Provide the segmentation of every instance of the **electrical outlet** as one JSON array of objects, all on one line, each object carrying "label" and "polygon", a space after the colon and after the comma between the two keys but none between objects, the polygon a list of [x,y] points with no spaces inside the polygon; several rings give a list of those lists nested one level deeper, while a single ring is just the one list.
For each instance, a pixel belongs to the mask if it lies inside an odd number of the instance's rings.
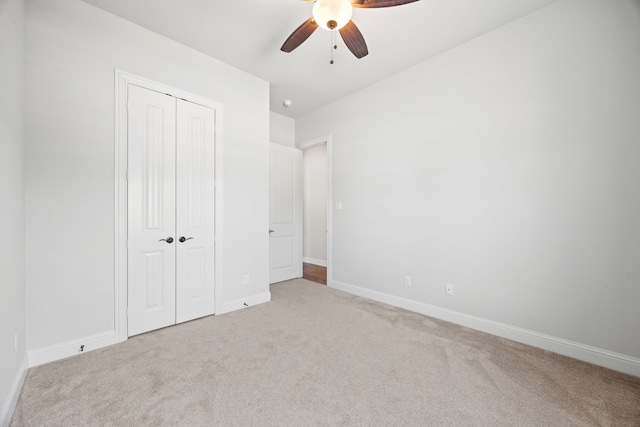
[{"label": "electrical outlet", "polygon": [[246,273],[243,277],[243,283],[244,285],[248,285],[250,282],[250,276],[247,274]]},{"label": "electrical outlet", "polygon": [[336,202],[335,204],[336,210],[342,210],[342,203],[340,202]]},{"label": "electrical outlet", "polygon": [[451,295],[455,294],[454,293],[454,285],[449,283],[447,283],[446,286],[445,291],[446,289],[446,294]]},{"label": "electrical outlet", "polygon": [[410,276],[405,276],[405,278],[404,282],[405,286],[411,287],[412,285],[412,277]]}]

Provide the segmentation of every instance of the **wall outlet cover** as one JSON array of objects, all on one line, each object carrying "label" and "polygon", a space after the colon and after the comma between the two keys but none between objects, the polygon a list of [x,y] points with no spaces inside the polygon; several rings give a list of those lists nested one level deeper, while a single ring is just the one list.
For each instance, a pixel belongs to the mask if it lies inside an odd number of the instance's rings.
[{"label": "wall outlet cover", "polygon": [[446,294],[451,295],[455,294],[454,293],[454,288],[453,284],[447,283],[445,288]]}]

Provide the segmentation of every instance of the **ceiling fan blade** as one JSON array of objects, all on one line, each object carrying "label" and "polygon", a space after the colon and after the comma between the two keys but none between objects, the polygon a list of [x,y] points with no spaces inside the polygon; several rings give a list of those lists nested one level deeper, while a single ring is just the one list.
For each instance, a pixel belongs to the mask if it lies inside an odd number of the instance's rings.
[{"label": "ceiling fan blade", "polygon": [[318,25],[315,21],[314,18],[310,18],[297,28],[287,39],[282,46],[280,50],[286,52],[291,52],[301,44],[317,29]]},{"label": "ceiling fan blade", "polygon": [[351,0],[353,7],[358,8],[376,8],[397,6],[406,4],[414,2],[420,0]]},{"label": "ceiling fan blade", "polygon": [[339,30],[341,36],[343,40],[348,48],[357,58],[361,58],[367,55],[368,51],[366,43],[360,31],[354,23],[350,20],[343,28]]}]

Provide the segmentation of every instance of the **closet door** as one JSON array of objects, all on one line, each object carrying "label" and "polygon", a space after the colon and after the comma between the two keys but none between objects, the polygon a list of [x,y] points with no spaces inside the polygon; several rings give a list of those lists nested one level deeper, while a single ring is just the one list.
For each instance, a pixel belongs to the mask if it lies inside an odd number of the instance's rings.
[{"label": "closet door", "polygon": [[176,192],[176,98],[129,84],[128,99],[128,309],[128,336],[175,324],[176,294],[175,290],[176,270],[175,265],[177,241],[176,236],[175,196]]},{"label": "closet door", "polygon": [[177,182],[176,203],[177,225],[177,246],[176,319],[178,323],[209,315],[214,313],[214,212],[215,190],[215,142],[214,138],[215,110],[183,100],[177,100]]}]

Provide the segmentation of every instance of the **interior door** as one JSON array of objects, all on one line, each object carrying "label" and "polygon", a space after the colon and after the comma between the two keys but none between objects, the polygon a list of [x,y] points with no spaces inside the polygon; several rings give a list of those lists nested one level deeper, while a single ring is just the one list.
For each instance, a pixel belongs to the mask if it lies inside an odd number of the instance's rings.
[{"label": "interior door", "polygon": [[215,128],[215,110],[161,93],[129,84],[128,98],[128,332],[130,336],[208,315],[214,314],[215,264]]},{"label": "interior door", "polygon": [[176,161],[175,155],[176,137],[175,117],[176,113],[175,98],[130,84],[128,103],[128,302],[128,332],[129,336],[175,324],[175,259],[176,255],[175,228],[175,203]]},{"label": "interior door", "polygon": [[180,99],[177,102],[177,170],[176,177],[177,248],[176,269],[177,279],[176,322],[178,323],[209,315],[214,313],[214,233],[215,173],[214,169],[215,143],[214,138],[215,110]]},{"label": "interior door", "polygon": [[270,284],[295,278],[302,277],[302,206],[301,179],[302,151],[291,147],[270,143]]}]

